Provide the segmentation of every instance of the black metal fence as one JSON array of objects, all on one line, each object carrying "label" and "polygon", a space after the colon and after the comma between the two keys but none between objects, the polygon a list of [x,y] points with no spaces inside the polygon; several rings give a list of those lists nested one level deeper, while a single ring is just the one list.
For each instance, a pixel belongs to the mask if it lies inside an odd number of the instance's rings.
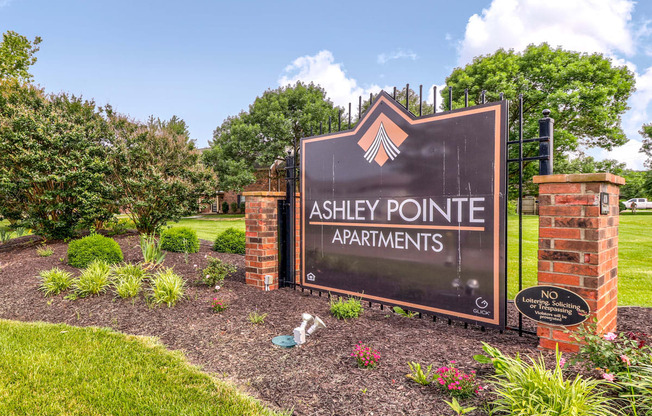
[{"label": "black metal fence", "polygon": [[[516,133],[518,140],[508,140],[506,152],[508,156],[505,167],[507,176],[506,187],[510,186],[510,167],[516,165],[517,178],[511,184],[516,186],[518,211],[518,262],[517,271],[519,291],[523,289],[523,203],[524,164],[528,162],[539,161],[539,175],[550,175],[553,171],[553,129],[554,121],[550,116],[550,110],[543,110],[543,117],[539,121],[539,137],[524,139],[524,109],[523,94],[518,96],[518,128]],[[279,286],[305,290],[295,279],[296,268],[295,243],[295,204],[298,169],[295,162],[300,155],[300,148],[298,155],[289,154],[286,158],[286,199],[279,202]],[[536,334],[536,332],[524,329],[522,315],[519,311],[517,324],[510,325],[506,316],[507,329],[518,331],[520,336],[525,333]],[[410,111],[410,86],[406,83],[404,103],[397,101],[397,88],[394,86],[392,96],[395,101]],[[538,154],[534,156],[524,155],[525,144],[538,143]],[[453,88],[448,86],[447,102],[444,112],[453,111]],[[419,85],[418,117],[423,116],[423,86]],[[433,113],[437,113],[437,86],[433,86]],[[358,121],[362,119],[363,101],[360,95],[358,102]],[[486,104],[487,91],[481,91],[478,98],[479,104]],[[334,129],[332,117],[328,116],[326,132],[331,133]],[[351,109],[352,105],[348,104],[348,124],[346,130],[352,129]],[[338,110],[337,131],[342,131],[342,111]],[[469,91],[464,89],[464,109],[469,107]],[[506,260],[505,275],[509,282],[509,261]],[[508,222],[506,217],[505,241],[508,245]],[[370,94],[367,106],[369,109],[373,103],[373,94]],[[319,134],[324,134],[324,124],[319,122]],[[499,101],[505,100],[504,94],[499,92]],[[448,324],[452,325],[452,319],[446,317]],[[380,309],[384,309],[385,304],[379,303]],[[433,315],[433,321],[437,321],[437,315]],[[505,198],[505,203],[509,204],[509,198]],[[504,297],[509,302],[507,292]],[[464,328],[468,327],[468,323],[464,322]],[[509,309],[504,307],[506,315]],[[509,195],[507,188],[504,194]],[[314,289],[309,289],[312,295]],[[504,291],[508,290],[507,283]],[[485,327],[480,327],[483,332]],[[370,308],[373,302],[369,302]],[[507,257],[507,246],[505,251]],[[420,319],[422,314],[418,313]],[[313,132],[311,127],[311,137]]]}]

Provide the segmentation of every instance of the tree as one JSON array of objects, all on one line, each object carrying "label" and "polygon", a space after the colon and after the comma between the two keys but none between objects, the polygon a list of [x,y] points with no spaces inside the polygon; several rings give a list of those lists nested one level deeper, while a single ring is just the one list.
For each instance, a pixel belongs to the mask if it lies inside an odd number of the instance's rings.
[{"label": "tree", "polygon": [[107,133],[106,122],[93,102],[65,94],[46,95],[42,90],[15,80],[0,81],[0,153],[2,160],[0,164],[0,215],[11,221],[34,229],[36,233],[49,238],[64,238],[73,236],[76,228],[100,223],[110,218],[118,210],[113,200],[113,189],[107,178],[110,170],[105,143]]},{"label": "tree", "polygon": [[572,159],[565,157],[561,157],[555,161],[555,173],[573,174],[578,173],[588,173],[603,172],[612,173],[618,175],[622,175],[626,168],[626,164],[613,159],[605,159],[597,162],[593,156],[587,156],[582,153],[580,153],[578,157]]},{"label": "tree", "polygon": [[255,168],[259,166],[268,167],[275,161],[284,158],[288,150],[292,149],[296,155],[300,138],[309,136],[311,132],[317,134],[321,122],[326,130],[330,115],[333,130],[337,130],[338,109],[327,99],[325,90],[318,86],[299,82],[294,85],[287,86],[272,90],[268,90],[251,104],[248,111],[226,119],[214,132],[214,139],[210,142],[211,149],[204,152],[203,162],[218,174],[221,190],[239,190],[253,182]]},{"label": "tree", "polygon": [[[511,140],[518,140],[518,95],[523,94],[524,139],[538,137],[538,122],[544,109],[551,109],[554,120],[554,158],[560,158],[581,146],[585,148],[600,147],[608,150],[626,143],[627,139],[621,127],[621,116],[628,109],[627,101],[634,90],[634,75],[628,68],[615,66],[601,54],[589,54],[567,51],[560,48],[553,49],[545,43],[538,46],[530,45],[522,52],[500,49],[493,54],[474,58],[472,63],[462,68],[456,68],[446,80],[447,85],[453,87],[454,108],[463,107],[464,88],[468,88],[470,99],[479,105],[481,91],[486,91],[487,101],[497,101],[502,91],[506,100],[511,100],[509,133]],[[526,157],[538,155],[538,145],[530,142],[523,151]],[[525,180],[537,172],[536,163],[526,163]],[[509,172],[513,182],[516,164],[511,164]],[[448,91],[442,91],[442,97],[446,98]],[[511,146],[511,151],[516,152],[515,146]],[[513,152],[510,157],[517,156]]]},{"label": "tree", "polygon": [[641,147],[640,152],[645,154],[648,158],[645,164],[648,168],[652,169],[652,123],[644,124],[639,132],[644,138]]},{"label": "tree", "polygon": [[34,55],[39,49],[37,45],[41,43],[41,38],[37,37],[31,42],[25,37],[13,31],[8,31],[3,34],[3,39],[0,43],[0,80],[4,80],[12,78],[28,81],[33,77],[28,71],[29,67],[35,63],[37,59]]},{"label": "tree", "polygon": [[112,179],[116,185],[117,203],[134,222],[138,231],[145,233],[155,233],[170,220],[177,221],[183,216],[198,209],[199,201],[215,194],[216,186],[212,173],[199,162],[201,154],[189,138],[186,123],[175,116],[166,122],[151,116],[146,124],[138,123],[115,113],[109,106],[107,110],[111,131],[111,161],[113,166]]},{"label": "tree", "polygon": [[[419,94],[410,88],[409,93],[409,110],[414,116],[419,116]],[[396,97],[396,101],[405,108],[406,86],[401,89],[397,89]],[[421,115],[433,114],[434,105],[424,101],[421,103],[422,107]],[[362,108],[362,113],[366,112],[370,103],[369,98],[363,99]],[[386,92],[393,96],[393,90]],[[356,116],[356,124],[359,121]]]}]

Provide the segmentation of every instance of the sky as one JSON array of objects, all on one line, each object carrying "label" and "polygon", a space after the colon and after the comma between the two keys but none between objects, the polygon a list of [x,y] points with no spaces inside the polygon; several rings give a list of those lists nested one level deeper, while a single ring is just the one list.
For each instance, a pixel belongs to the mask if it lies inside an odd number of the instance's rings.
[{"label": "sky", "polygon": [[360,95],[409,83],[413,89],[421,83],[428,92],[433,85],[442,86],[453,69],[468,64],[474,56],[489,54],[502,47],[522,50],[527,44],[546,42],[572,50],[603,53],[619,65],[626,65],[636,74],[637,90],[629,101],[630,110],[624,115],[622,125],[630,142],[612,151],[592,150],[587,154],[626,162],[629,168],[642,169],[645,157],[638,152],[642,138],[638,133],[642,124],[652,122],[652,0],[611,0],[439,0],[402,2],[392,1],[314,1],[304,0],[174,1],[0,0],[0,31],[12,30],[30,38],[43,37],[33,70],[34,81],[49,92],[68,92],[94,100],[98,105],[110,104],[118,111],[144,121],[150,114],[167,120],[174,114],[184,119],[199,147],[207,146],[214,130],[226,118],[246,109],[263,91],[300,80],[320,83],[335,104],[346,106]]}]

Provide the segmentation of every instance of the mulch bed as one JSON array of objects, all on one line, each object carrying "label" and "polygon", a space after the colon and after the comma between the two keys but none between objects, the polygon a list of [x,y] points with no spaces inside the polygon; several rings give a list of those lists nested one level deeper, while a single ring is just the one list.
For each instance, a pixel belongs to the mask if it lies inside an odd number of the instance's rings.
[{"label": "mulch bed", "polygon": [[[339,321],[330,316],[327,296],[286,289],[264,292],[244,284],[244,256],[213,253],[208,243],[202,242],[200,253],[190,255],[187,265],[183,254],[168,253],[164,266],[172,267],[189,282],[186,299],[173,308],[148,306],[142,296],[134,301],[117,298],[112,293],[85,299],[65,300],[63,295],[47,298],[38,289],[37,272],[57,266],[78,274],[78,270],[64,264],[67,247],[64,243],[51,244],[55,254],[47,258],[38,257],[34,246],[14,248],[0,253],[0,318],[24,321],[43,321],[82,326],[103,326],[130,334],[156,336],[171,349],[183,350],[191,361],[217,377],[235,383],[250,394],[277,408],[294,410],[294,415],[402,415],[451,414],[443,400],[448,398],[429,387],[423,387],[406,379],[408,360],[441,367],[454,359],[464,371],[476,370],[481,377],[492,372],[489,368],[475,362],[472,357],[481,352],[483,340],[507,353],[538,354],[536,337],[529,335],[520,336],[513,331],[482,330],[477,326],[439,320],[401,317],[378,305],[366,306],[363,316],[356,320]],[[281,349],[270,343],[274,336],[288,334],[301,322],[301,312],[308,312],[323,319],[328,328],[317,332],[301,348]],[[225,282],[218,292],[198,283],[199,271],[206,263],[205,255],[217,257],[238,267],[237,274]],[[619,308],[619,330],[652,332],[652,308]],[[354,345],[360,341],[375,348],[382,354],[380,365],[374,370],[358,369],[350,354]],[[116,237],[124,252],[126,261],[137,262],[142,259],[137,236]],[[224,313],[213,314],[208,306],[215,296],[230,305]],[[254,311],[268,314],[263,325],[251,325],[247,316]],[[465,404],[482,406],[482,396]],[[513,310],[510,321],[515,322]]]}]

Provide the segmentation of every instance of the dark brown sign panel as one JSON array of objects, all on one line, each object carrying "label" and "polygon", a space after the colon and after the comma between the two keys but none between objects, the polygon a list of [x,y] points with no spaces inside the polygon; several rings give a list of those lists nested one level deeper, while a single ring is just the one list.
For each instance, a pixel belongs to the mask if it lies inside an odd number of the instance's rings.
[{"label": "dark brown sign panel", "polygon": [[535,286],[524,289],[515,296],[515,305],[520,312],[527,317],[535,321],[551,325],[566,326],[570,326],[579,324],[585,321],[588,317],[590,311],[588,303],[581,297],[572,291],[563,288],[551,286]]},{"label": "dark brown sign panel", "polygon": [[303,139],[301,160],[302,244],[301,284],[311,288],[358,296],[419,311],[434,313],[493,327],[504,328],[505,287],[504,196],[505,185],[506,103],[495,103],[419,118],[415,118],[383,91],[354,130]]}]

